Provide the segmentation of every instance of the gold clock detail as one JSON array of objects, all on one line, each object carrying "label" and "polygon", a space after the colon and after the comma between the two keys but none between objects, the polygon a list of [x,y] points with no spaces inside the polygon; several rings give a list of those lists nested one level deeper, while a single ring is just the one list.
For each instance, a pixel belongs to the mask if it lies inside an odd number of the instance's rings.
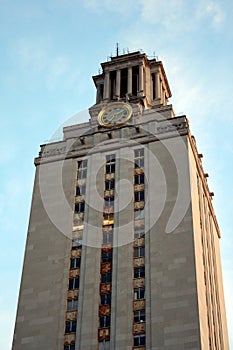
[{"label": "gold clock detail", "polygon": [[119,126],[124,124],[131,118],[132,114],[132,108],[129,104],[122,102],[116,102],[108,105],[101,110],[98,116],[98,121],[101,126],[109,128],[115,126]]}]

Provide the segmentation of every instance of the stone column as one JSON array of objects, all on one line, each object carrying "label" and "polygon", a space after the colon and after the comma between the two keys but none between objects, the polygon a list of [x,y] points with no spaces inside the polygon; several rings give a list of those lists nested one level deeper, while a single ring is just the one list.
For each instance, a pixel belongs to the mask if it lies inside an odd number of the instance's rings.
[{"label": "stone column", "polygon": [[160,99],[161,98],[161,94],[160,79],[159,72],[157,72],[155,76],[155,91],[156,99]]},{"label": "stone column", "polygon": [[128,67],[128,80],[127,93],[132,94],[132,67]]},{"label": "stone column", "polygon": [[140,65],[139,68],[139,91],[141,94],[144,90],[144,72],[143,65]]},{"label": "stone column", "polygon": [[105,71],[104,87],[104,100],[108,100],[109,98],[109,94],[110,90],[109,92],[110,88],[109,90],[110,78],[110,73],[107,71],[106,73]]},{"label": "stone column", "polygon": [[100,84],[98,84],[97,87],[96,99],[96,103],[99,103],[101,99],[100,94]]},{"label": "stone column", "polygon": [[121,72],[122,71],[118,70],[116,72],[116,95],[119,99],[120,95],[120,90],[121,76]]}]

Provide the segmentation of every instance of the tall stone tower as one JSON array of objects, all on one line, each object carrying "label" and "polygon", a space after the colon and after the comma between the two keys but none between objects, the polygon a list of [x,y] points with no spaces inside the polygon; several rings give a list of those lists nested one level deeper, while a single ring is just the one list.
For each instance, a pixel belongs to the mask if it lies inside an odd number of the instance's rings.
[{"label": "tall stone tower", "polygon": [[42,145],[40,154],[35,160],[36,172],[22,278],[13,344],[13,350],[51,349],[56,350],[142,350],[213,349],[229,350],[224,300],[219,244],[220,233],[212,203],[212,197],[202,165],[202,155],[198,153],[194,137],[190,134],[189,123],[185,115],[175,116],[172,106],[168,103],[171,93],[162,62],[154,58],[150,60],[144,53],[135,52],[112,57],[109,62],[102,63],[102,73],[93,77],[96,88],[96,102],[89,110],[90,117],[89,121],[64,128],[63,141]]}]

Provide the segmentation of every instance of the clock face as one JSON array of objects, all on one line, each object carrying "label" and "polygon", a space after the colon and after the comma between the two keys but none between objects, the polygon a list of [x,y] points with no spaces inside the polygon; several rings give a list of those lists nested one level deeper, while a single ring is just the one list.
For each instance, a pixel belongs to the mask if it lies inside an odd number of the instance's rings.
[{"label": "clock face", "polygon": [[98,121],[101,126],[108,127],[119,126],[124,124],[131,118],[132,114],[132,107],[128,104],[121,102],[118,102],[108,105],[101,110],[98,116]]}]

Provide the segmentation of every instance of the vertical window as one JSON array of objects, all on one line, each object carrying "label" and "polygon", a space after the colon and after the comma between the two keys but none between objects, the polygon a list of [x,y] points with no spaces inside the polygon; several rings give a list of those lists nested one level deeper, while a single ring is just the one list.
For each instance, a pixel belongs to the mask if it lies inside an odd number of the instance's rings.
[{"label": "vertical window", "polygon": [[111,272],[105,272],[107,273],[103,273],[101,276],[101,283],[110,283],[112,279],[112,276]]},{"label": "vertical window", "polygon": [[77,278],[73,278],[69,279],[69,290],[78,289],[79,287],[79,277],[75,277]]},{"label": "vertical window", "polygon": [[99,341],[99,345],[98,350],[110,350],[110,341],[108,340],[102,340],[104,341]]},{"label": "vertical window", "polygon": [[68,299],[67,302],[67,311],[77,311],[78,307],[78,299]]},{"label": "vertical window", "polygon": [[65,331],[66,335],[68,333],[75,333],[76,331],[77,322],[75,321],[66,321]]},{"label": "vertical window", "polygon": [[102,263],[111,262],[112,260],[112,252],[102,252]]},{"label": "vertical window", "polygon": [[140,168],[144,167],[144,149],[139,149],[134,151],[135,164],[135,168]]},{"label": "vertical window", "polygon": [[100,328],[110,327],[110,323],[111,317],[110,315],[104,315],[106,316],[101,316],[100,319]]},{"label": "vertical window", "polygon": [[145,248],[144,246],[140,246],[138,247],[134,247],[134,258],[143,257],[145,256]]},{"label": "vertical window", "polygon": [[113,237],[112,233],[107,233],[103,234],[103,244],[106,244],[114,242],[113,241]]},{"label": "vertical window", "polygon": [[80,268],[81,258],[79,257],[77,258],[71,258],[70,261],[70,269]]},{"label": "vertical window", "polygon": [[144,174],[138,174],[140,175],[135,175],[134,178],[134,184],[136,185],[140,184],[144,184]]},{"label": "vertical window", "polygon": [[72,242],[72,249],[75,249],[83,247],[82,246],[82,239],[75,238],[77,239],[73,239]]},{"label": "vertical window", "polygon": [[135,202],[140,201],[144,201],[144,191],[139,191],[134,193],[134,198]]},{"label": "vertical window", "polygon": [[108,294],[101,294],[100,298],[101,298],[100,304],[103,305],[111,305],[111,295],[110,293]]},{"label": "vertical window", "polygon": [[134,270],[134,278],[140,278],[145,277],[145,267],[135,267]]},{"label": "vertical window", "polygon": [[105,198],[104,201],[104,207],[107,208],[105,207],[110,207],[114,205],[114,197],[107,197],[109,198]]},{"label": "vertical window", "polygon": [[134,311],[134,323],[138,323],[145,322],[145,311],[144,309],[142,310],[138,310]]},{"label": "vertical window", "polygon": [[85,210],[85,202],[79,202],[81,203],[76,203],[75,206],[75,211],[76,213],[80,212],[84,212]]},{"label": "vertical window", "polygon": [[109,181],[106,181],[105,184],[105,190],[109,190],[114,189],[115,185],[115,180],[113,179]]},{"label": "vertical window", "polygon": [[87,169],[80,169],[78,172],[78,180],[80,180],[86,178],[87,174]]},{"label": "vertical window", "polygon": [[76,189],[76,196],[85,195],[86,191],[86,186],[84,185],[79,185],[81,186],[77,186]]},{"label": "vertical window", "polygon": [[112,163],[106,165],[106,172],[107,174],[111,173],[115,173],[115,163],[110,164]]},{"label": "vertical window", "polygon": [[134,213],[134,219],[137,220],[144,219],[145,216],[144,209],[138,209],[140,210],[135,210]]},{"label": "vertical window", "polygon": [[87,168],[87,160],[80,160],[82,161],[78,161],[78,169],[82,169]]},{"label": "vertical window", "polygon": [[144,230],[138,230],[140,231],[135,231],[134,236],[135,239],[145,237],[145,233]]},{"label": "vertical window", "polygon": [[146,339],[145,334],[140,334],[142,335],[135,335],[134,338],[134,346],[142,346],[146,344]]},{"label": "vertical window", "polygon": [[75,343],[70,343],[72,344],[65,344],[64,346],[64,350],[75,350]]},{"label": "vertical window", "polygon": [[138,300],[146,298],[145,297],[145,288],[143,287],[138,287],[140,288],[135,288],[134,291],[134,300]]}]

